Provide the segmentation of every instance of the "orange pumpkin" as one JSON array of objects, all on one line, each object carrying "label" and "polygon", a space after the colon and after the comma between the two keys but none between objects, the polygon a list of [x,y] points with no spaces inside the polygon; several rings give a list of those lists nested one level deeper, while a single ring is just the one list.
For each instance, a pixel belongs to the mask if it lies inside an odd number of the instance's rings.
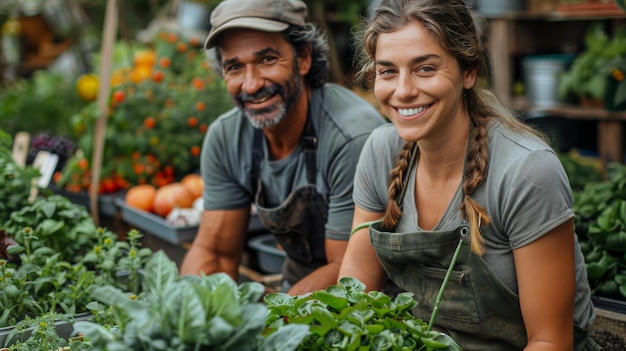
[{"label": "orange pumpkin", "polygon": [[145,211],[152,212],[153,208],[154,200],[157,190],[153,185],[147,184],[143,184],[139,185],[136,185],[130,188],[127,192],[125,196],[125,201],[128,205]]},{"label": "orange pumpkin", "polygon": [[201,175],[194,173],[187,175],[181,179],[181,182],[193,196],[194,200],[197,198],[202,196],[203,186],[203,181]]},{"label": "orange pumpkin", "polygon": [[161,217],[166,217],[175,208],[191,208],[194,199],[192,195],[181,182],[175,182],[163,186],[157,189],[154,199],[154,212]]}]

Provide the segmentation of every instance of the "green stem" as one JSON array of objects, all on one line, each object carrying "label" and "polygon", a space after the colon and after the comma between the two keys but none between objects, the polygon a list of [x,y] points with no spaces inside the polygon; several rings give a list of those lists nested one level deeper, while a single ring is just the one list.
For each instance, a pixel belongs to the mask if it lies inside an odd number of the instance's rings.
[{"label": "green stem", "polygon": [[380,220],[376,220],[362,223],[353,228],[350,234],[351,235],[355,233],[357,231],[366,227],[368,227],[374,224],[382,222],[382,219],[378,219]]},{"label": "green stem", "polygon": [[460,239],[458,244],[456,248],[450,264],[445,276],[436,299],[435,305],[426,331],[427,333],[430,332],[434,324],[434,322],[438,313],[440,303],[443,297],[443,294],[451,275],[463,243],[462,239]]}]

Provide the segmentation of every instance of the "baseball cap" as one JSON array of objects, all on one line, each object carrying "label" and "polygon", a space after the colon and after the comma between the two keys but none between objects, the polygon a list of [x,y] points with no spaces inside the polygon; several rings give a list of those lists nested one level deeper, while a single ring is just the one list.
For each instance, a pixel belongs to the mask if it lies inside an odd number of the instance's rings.
[{"label": "baseball cap", "polygon": [[279,32],[287,29],[289,25],[304,26],[307,13],[307,6],[303,1],[297,0],[224,0],[217,5],[211,13],[210,21],[211,29],[204,45],[207,50],[215,46],[218,35],[227,29],[238,28],[245,28],[270,32]]}]

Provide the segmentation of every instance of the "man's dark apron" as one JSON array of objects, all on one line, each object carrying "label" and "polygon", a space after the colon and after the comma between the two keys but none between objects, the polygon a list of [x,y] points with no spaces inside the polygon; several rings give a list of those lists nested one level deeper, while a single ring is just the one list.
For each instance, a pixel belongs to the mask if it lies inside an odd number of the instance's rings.
[{"label": "man's dark apron", "polygon": [[253,144],[254,149],[253,180],[258,179],[255,203],[261,223],[274,234],[278,242],[286,252],[287,256],[282,270],[284,278],[288,284],[292,285],[314,270],[327,263],[325,252],[325,228],[328,206],[324,198],[316,190],[316,177],[317,171],[316,162],[317,140],[314,128],[309,116],[300,144],[305,156],[307,176],[307,184],[294,190],[283,203],[276,207],[268,208],[265,200],[264,189],[258,176],[260,163],[263,157],[263,135],[261,129],[255,132]]},{"label": "man's dark apron", "polygon": [[[412,313],[428,323],[436,298],[458,243],[462,240],[463,244],[452,274],[444,292],[434,328],[449,335],[465,350],[521,350],[527,345],[527,337],[520,308],[518,295],[505,286],[488,266],[484,258],[473,253],[470,247],[469,227],[465,223],[453,230],[427,231],[412,233],[399,233],[382,231],[379,223],[370,227],[370,239],[381,263],[390,277],[400,288],[414,293],[418,304]],[[590,339],[586,346],[587,332],[581,328],[575,328],[575,350],[598,350],[597,345]]]}]

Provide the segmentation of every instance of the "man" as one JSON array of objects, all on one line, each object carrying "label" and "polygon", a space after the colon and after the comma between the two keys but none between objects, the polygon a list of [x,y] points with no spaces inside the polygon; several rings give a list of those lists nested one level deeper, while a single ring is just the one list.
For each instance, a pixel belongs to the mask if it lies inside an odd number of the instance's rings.
[{"label": "man", "polygon": [[222,115],[210,126],[203,145],[201,171],[204,181],[204,209],[199,231],[181,266],[181,274],[226,272],[236,279],[245,241],[252,202],[256,205],[261,222],[277,239],[287,254],[283,270],[285,291],[295,296],[336,284],[338,271],[350,233],[353,212],[352,185],[355,166],[363,144],[372,130],[385,122],[373,106],[345,88],[327,82],[328,72],[328,43],[319,28],[306,20],[307,8],[304,2],[295,0],[224,0],[211,13],[211,29],[204,47],[214,56],[212,63],[223,76],[227,90],[237,107]]}]

